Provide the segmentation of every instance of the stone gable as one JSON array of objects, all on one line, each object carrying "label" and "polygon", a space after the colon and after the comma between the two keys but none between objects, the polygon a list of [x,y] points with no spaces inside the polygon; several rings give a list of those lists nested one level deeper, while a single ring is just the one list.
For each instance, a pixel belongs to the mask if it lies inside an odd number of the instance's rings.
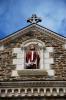
[{"label": "stone gable", "polygon": [[[44,28],[38,25],[32,24],[34,25],[31,25],[19,31],[14,34],[13,34],[10,36],[0,41],[1,48],[0,53],[0,77],[1,81],[3,79],[12,79],[13,77],[11,75],[13,69],[14,71],[16,67],[13,63],[13,59],[17,58],[16,57],[16,54],[13,54],[13,48],[21,48],[22,43],[28,40],[32,39],[36,39],[42,41],[45,45],[46,48],[50,48],[51,46],[53,48],[53,52],[50,52],[49,54],[50,58],[53,58],[53,63],[49,64],[51,65],[51,69],[54,70],[54,74],[55,72],[54,76],[49,78],[46,72],[44,72],[40,71],[41,75],[39,77],[39,72],[36,73],[38,73],[37,77],[36,75],[34,76],[33,74],[32,78],[29,74],[29,70],[28,73],[28,77],[24,75],[20,77],[17,78],[20,79],[24,79],[24,77],[28,79],[29,79],[30,76],[30,79],[39,79],[37,80],[41,79],[48,80],[46,79],[55,80],[66,80],[66,67],[65,69],[66,65],[66,48],[65,50],[64,45],[66,42],[66,38],[60,36],[52,32],[51,31]],[[3,46],[5,47],[2,47]],[[26,72],[27,74],[27,71]],[[43,73],[45,74],[42,74]]]}]

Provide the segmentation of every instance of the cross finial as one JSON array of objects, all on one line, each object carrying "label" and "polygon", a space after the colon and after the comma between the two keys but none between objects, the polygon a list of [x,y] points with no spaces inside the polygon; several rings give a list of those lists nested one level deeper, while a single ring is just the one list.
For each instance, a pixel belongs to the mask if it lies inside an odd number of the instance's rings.
[{"label": "cross finial", "polygon": [[37,17],[37,15],[36,14],[32,14],[32,17],[27,19],[27,22],[29,22],[33,24],[34,23],[35,24],[42,21],[41,18]]}]

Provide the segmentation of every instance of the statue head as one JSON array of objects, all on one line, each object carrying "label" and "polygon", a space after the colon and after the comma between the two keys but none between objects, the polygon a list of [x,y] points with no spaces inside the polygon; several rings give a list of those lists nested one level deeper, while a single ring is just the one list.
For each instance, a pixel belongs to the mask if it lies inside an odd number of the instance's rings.
[{"label": "statue head", "polygon": [[31,45],[30,46],[30,50],[35,50],[35,46],[33,44]]}]

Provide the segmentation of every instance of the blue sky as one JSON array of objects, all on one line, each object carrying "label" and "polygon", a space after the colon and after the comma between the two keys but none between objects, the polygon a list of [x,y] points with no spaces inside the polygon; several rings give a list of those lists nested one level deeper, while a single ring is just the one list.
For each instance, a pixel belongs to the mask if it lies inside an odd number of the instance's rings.
[{"label": "blue sky", "polygon": [[0,0],[0,39],[1,39],[10,34],[30,24],[26,22],[27,18],[31,17],[32,14],[38,14],[36,15],[42,18],[42,22],[40,23],[39,24],[47,28],[60,34],[66,37],[66,0]]}]

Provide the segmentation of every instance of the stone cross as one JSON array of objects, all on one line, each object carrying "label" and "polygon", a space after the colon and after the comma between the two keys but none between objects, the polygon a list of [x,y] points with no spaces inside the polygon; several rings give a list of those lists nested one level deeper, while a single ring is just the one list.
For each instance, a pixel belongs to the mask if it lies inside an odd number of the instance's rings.
[{"label": "stone cross", "polygon": [[35,24],[42,21],[41,18],[37,17],[37,15],[36,14],[32,14],[32,17],[27,19],[27,22],[29,22],[33,24]]}]

